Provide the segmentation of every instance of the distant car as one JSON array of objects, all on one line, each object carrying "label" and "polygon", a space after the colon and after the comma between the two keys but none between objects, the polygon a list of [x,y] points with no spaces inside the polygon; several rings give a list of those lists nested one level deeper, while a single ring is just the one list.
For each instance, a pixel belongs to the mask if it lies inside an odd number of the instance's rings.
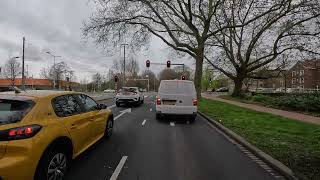
[{"label": "distant car", "polygon": [[12,92],[0,93],[0,179],[7,180],[31,180],[64,179],[67,170],[72,160],[77,157],[101,138],[112,136],[113,120],[113,113],[103,104],[98,104],[90,97],[84,94],[74,92],[54,91],[27,91],[18,93]]},{"label": "distant car", "polygon": [[138,87],[124,87],[119,90],[119,91],[116,95],[115,99],[116,101],[116,106],[119,107],[122,103],[127,104],[137,104],[135,105],[143,104],[144,102],[144,96],[142,92],[140,91]]},{"label": "distant car", "polygon": [[188,116],[190,121],[193,122],[195,121],[197,113],[197,106],[198,102],[195,87],[193,81],[181,80],[162,80],[159,87],[158,94],[156,98],[156,118],[159,119],[166,115],[179,115]]},{"label": "distant car", "polygon": [[229,88],[227,87],[223,87],[219,88],[215,91],[218,92],[228,92],[229,90]]},{"label": "distant car", "polygon": [[115,90],[111,89],[107,89],[102,92],[106,93],[115,93]]}]

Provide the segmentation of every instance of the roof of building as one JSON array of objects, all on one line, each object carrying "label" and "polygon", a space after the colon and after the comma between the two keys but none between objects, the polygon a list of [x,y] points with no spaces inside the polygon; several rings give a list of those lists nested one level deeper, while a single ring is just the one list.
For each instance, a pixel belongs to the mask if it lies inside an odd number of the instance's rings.
[{"label": "roof of building", "polygon": [[[25,79],[25,83],[26,85],[39,86],[51,86],[53,85],[51,80],[47,79],[28,78],[27,78]],[[0,86],[2,87],[11,86],[12,84],[11,79],[7,79],[8,78],[4,79],[0,79]],[[16,78],[14,82],[15,86],[21,86],[22,84],[22,78]],[[66,86],[69,82],[63,80],[59,81],[59,84],[60,82],[62,86]],[[74,82],[70,82],[73,86],[74,85],[79,83]]]},{"label": "roof of building", "polygon": [[41,98],[45,97],[52,96],[67,94],[73,94],[77,92],[69,91],[64,91],[46,90],[28,90],[26,91],[21,91],[21,93],[16,93],[13,91],[6,92],[2,92],[1,91],[0,96],[6,95],[13,96],[23,96],[37,98]]}]

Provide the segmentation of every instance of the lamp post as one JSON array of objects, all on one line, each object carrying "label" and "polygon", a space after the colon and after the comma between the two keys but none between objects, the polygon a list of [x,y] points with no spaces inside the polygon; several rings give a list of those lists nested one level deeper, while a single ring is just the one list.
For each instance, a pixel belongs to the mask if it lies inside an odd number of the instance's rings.
[{"label": "lamp post", "polygon": [[59,57],[61,58],[61,56],[57,56],[52,54],[51,52],[47,51],[46,53],[52,56],[54,60],[54,66],[53,64],[54,71],[53,86],[54,90],[56,87],[56,77],[57,75],[56,70],[56,66],[55,59]]},{"label": "lamp post", "polygon": [[123,60],[124,66],[123,65],[124,69],[123,74],[124,78],[123,76],[124,83],[124,87],[126,83],[126,74],[125,76],[126,70],[125,72],[126,66],[126,60],[125,62],[126,58],[125,56],[126,54],[126,46],[130,45],[125,43],[120,45],[124,47],[124,62]]}]

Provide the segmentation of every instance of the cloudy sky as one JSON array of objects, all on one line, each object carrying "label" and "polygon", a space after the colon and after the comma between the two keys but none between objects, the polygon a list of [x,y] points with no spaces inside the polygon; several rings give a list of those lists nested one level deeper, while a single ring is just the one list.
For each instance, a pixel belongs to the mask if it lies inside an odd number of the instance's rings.
[{"label": "cloudy sky", "polygon": [[[100,49],[91,42],[86,41],[83,37],[81,31],[83,21],[87,20],[94,10],[94,3],[89,0],[0,0],[0,66],[3,66],[6,60],[10,57],[17,56],[21,56],[22,52],[22,38],[26,37],[26,65],[28,66],[29,74],[39,78],[40,71],[42,67],[47,67],[53,64],[53,58],[44,52],[50,51],[53,54],[62,56],[55,61],[66,61],[76,73],[78,80],[85,78],[90,79],[94,72],[106,73],[108,69],[112,64],[113,59],[122,57],[123,54],[117,53],[113,56],[107,55]],[[170,56],[170,50],[159,40],[154,38],[151,43],[150,48],[146,51],[140,52],[135,55],[140,64],[140,70],[144,70],[144,63],[147,58],[154,62],[165,62]],[[162,67],[153,67],[152,70],[158,73]],[[178,59],[170,59],[174,62],[179,63]],[[193,64],[190,61],[189,65]]]}]

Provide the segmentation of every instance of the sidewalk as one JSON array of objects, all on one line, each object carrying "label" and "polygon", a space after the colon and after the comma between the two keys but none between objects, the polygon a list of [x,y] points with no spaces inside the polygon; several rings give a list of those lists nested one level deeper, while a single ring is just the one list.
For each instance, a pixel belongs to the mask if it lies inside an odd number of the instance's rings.
[{"label": "sidewalk", "polygon": [[245,108],[254,110],[256,111],[270,113],[276,115],[281,116],[292,119],[304,122],[316,124],[320,125],[320,117],[316,117],[299,113],[282,110],[271,108],[266,107],[253,104],[249,104],[235,101],[223,99],[218,97],[215,95],[204,93],[202,93],[202,97],[208,99],[219,101],[231,104]]}]

